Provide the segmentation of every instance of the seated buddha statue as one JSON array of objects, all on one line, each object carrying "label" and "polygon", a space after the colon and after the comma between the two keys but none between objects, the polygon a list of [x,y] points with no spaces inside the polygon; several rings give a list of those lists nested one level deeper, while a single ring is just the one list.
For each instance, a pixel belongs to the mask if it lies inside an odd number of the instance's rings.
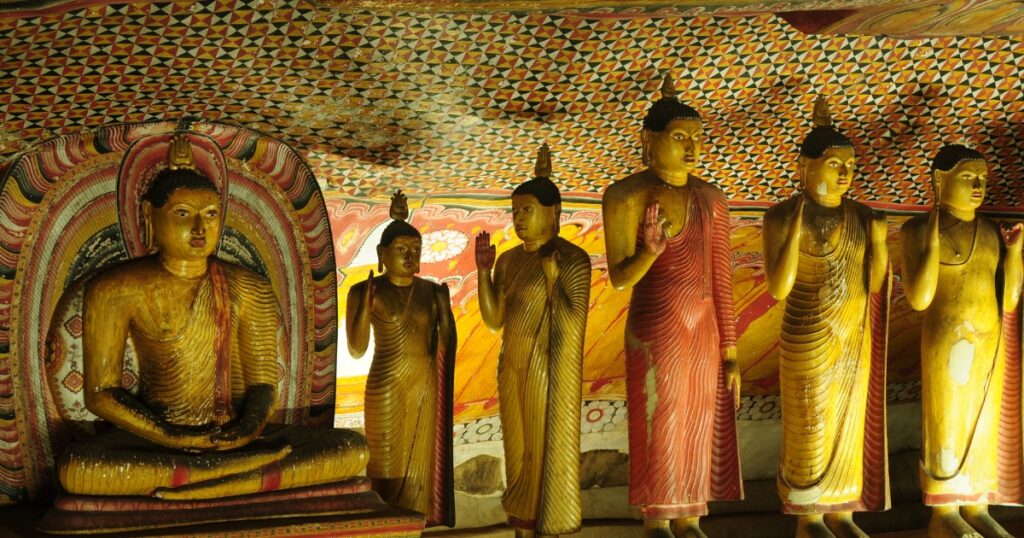
[{"label": "seated buddha statue", "polygon": [[1022,225],[1003,230],[993,221],[975,212],[984,199],[989,170],[981,152],[956,143],[943,147],[934,158],[932,178],[937,206],[930,213],[909,219],[902,227],[904,287],[910,307],[924,312],[921,340],[922,446],[920,472],[925,504],[933,507],[928,536],[936,538],[1010,537],[988,512],[988,504],[1021,504],[1021,464],[1019,346],[1012,342],[1022,280]]},{"label": "seated buddha statue", "polygon": [[[364,469],[368,457],[365,439],[353,431],[267,424],[277,405],[277,357],[280,320],[277,301],[268,281],[255,273],[213,257],[222,231],[222,207],[216,185],[196,170],[185,136],[172,138],[169,167],[159,173],[143,196],[142,219],[152,254],[97,273],[86,283],[83,302],[84,324],[83,347],[85,406],[113,427],[92,439],[73,444],[58,462],[59,481],[68,493],[84,495],[150,495],[164,499],[208,499],[337,482],[354,476]],[[140,389],[135,395],[120,387],[126,345],[130,339],[138,362]]]},{"label": "seated buddha statue", "polygon": [[452,401],[454,361],[456,342],[455,324],[447,286],[418,277],[422,239],[418,230],[407,222],[408,204],[405,195],[399,190],[392,198],[391,216],[394,220],[386,228],[377,247],[381,276],[370,271],[368,280],[355,284],[349,291],[346,308],[346,325],[349,350],[353,357],[362,357],[368,346],[371,327],[374,335],[373,358],[366,384],[365,403],[365,430],[370,452],[367,474],[372,480],[374,490],[387,502],[427,515],[427,525],[454,525],[454,495],[452,469]]},{"label": "seated buddha statue", "polygon": [[855,169],[854,144],[833,126],[826,100],[818,99],[814,109],[814,127],[801,144],[799,166],[801,192],[767,210],[763,226],[766,283],[770,294],[784,305],[779,347],[779,379],[782,408],[782,438],[777,483],[784,513],[798,515],[797,538],[866,538],[866,534],[853,522],[852,511],[884,510],[889,506],[885,446],[885,360],[888,277],[887,230],[885,216],[847,197]]}]

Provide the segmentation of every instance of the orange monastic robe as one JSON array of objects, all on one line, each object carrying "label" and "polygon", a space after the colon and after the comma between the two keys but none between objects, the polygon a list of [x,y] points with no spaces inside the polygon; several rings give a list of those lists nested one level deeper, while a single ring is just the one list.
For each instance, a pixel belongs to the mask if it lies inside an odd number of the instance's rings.
[{"label": "orange monastic robe", "polygon": [[[630,504],[639,505],[647,518],[664,519],[707,514],[707,500],[741,499],[742,492],[733,401],[723,376],[721,350],[736,343],[733,307],[730,226],[726,198],[717,187],[691,178],[692,195],[686,224],[677,236],[668,239],[666,249],[632,290],[626,332],[626,345],[630,467]],[[637,249],[642,248],[642,235],[638,234]]]}]

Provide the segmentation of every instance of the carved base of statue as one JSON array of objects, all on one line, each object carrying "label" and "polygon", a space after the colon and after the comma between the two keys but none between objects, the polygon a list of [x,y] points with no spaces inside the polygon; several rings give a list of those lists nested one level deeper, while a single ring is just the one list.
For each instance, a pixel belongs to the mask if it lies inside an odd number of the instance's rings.
[{"label": "carved base of statue", "polygon": [[419,537],[426,521],[423,514],[387,505],[371,490],[369,478],[359,477],[339,482],[290,490],[209,500],[183,501],[168,501],[144,496],[109,496],[61,495],[55,499],[54,506],[37,525],[37,531],[53,534],[89,534],[113,532],[132,532],[181,526],[182,535],[192,536],[201,535],[203,531],[215,533],[229,528],[234,531],[249,529],[270,535],[303,536],[307,535]]}]

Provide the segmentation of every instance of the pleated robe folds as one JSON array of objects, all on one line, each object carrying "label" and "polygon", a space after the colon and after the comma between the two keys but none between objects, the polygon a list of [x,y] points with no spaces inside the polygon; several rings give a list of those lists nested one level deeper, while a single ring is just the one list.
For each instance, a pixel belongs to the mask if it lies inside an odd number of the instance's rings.
[{"label": "pleated robe folds", "polygon": [[[889,278],[877,294],[868,290],[870,208],[845,198],[840,206],[843,213],[831,243],[815,243],[818,231],[806,215],[803,224],[797,274],[793,287],[785,301],[780,344],[779,370],[783,432],[777,488],[786,514],[809,514],[845,511],[879,511],[889,507],[885,420],[885,377]],[[793,212],[795,197],[772,208],[771,212]]]},{"label": "pleated robe folds", "polygon": [[582,367],[584,338],[590,291],[590,261],[586,251],[561,238],[554,238],[559,258],[559,272],[551,302],[545,302],[547,291],[539,251],[527,252],[521,246],[502,254],[498,261],[498,278],[505,296],[502,343],[498,366],[498,385],[505,456],[507,486],[502,500],[510,525],[544,534],[567,534],[579,531],[581,520],[579,463]]},{"label": "pleated robe folds", "polygon": [[[667,247],[632,290],[626,332],[626,347],[630,466],[630,504],[640,506],[646,518],[666,519],[707,514],[706,501],[740,499],[743,494],[738,454],[733,396],[726,385],[722,363],[722,349],[736,344],[733,306],[730,224],[725,196],[717,187],[691,178],[692,193],[686,223],[677,236],[667,239]],[[643,248],[643,236],[638,233],[636,250]]]}]

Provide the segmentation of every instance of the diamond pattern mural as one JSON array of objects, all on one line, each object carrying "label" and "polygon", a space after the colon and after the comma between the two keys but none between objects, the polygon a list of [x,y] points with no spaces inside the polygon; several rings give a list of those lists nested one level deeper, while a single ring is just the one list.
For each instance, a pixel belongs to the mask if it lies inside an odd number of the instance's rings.
[{"label": "diamond pattern mural", "polygon": [[918,204],[929,200],[923,182],[931,156],[943,141],[967,140],[991,156],[995,182],[989,204],[1016,205],[1009,188],[1021,180],[1024,101],[1016,70],[1024,55],[1021,38],[950,38],[915,40],[849,36],[805,36],[772,16],[728,18],[608,14],[426,14],[317,11],[311,4],[271,0],[220,0],[212,2],[144,3],[94,6],[41,16],[0,19],[0,155],[10,155],[42,139],[114,122],[197,116],[240,123],[283,139],[304,152],[328,190],[346,195],[381,197],[396,186],[413,193],[506,189],[521,178],[537,145],[546,140],[554,150],[556,174],[569,190],[598,193],[611,180],[639,167],[637,135],[640,116],[657,93],[660,74],[670,70],[678,77],[682,95],[705,115],[708,142],[704,173],[737,200],[774,200],[789,194],[795,177],[795,147],[807,128],[810,103],[816,93],[831,93],[837,122],[858,143],[860,175],[853,195],[880,202]]}]

